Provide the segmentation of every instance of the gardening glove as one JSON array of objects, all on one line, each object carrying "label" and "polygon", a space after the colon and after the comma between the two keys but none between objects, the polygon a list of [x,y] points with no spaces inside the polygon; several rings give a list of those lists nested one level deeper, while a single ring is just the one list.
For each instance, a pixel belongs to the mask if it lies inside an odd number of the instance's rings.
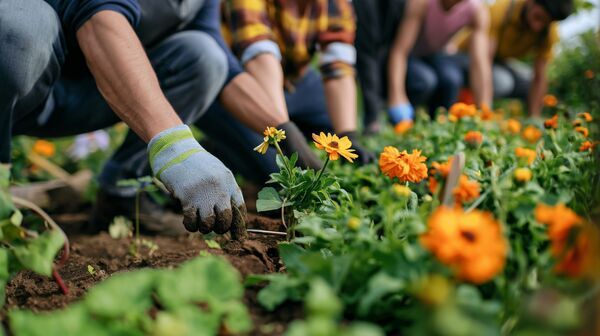
[{"label": "gardening glove", "polygon": [[309,147],[306,139],[295,123],[289,121],[276,127],[285,131],[286,139],[279,143],[281,148],[285,155],[289,156],[295,152],[298,153],[298,158],[297,165],[303,168],[310,168],[316,170],[322,169],[323,163]]},{"label": "gardening glove", "polygon": [[355,149],[355,153],[359,156],[356,160],[360,165],[368,164],[376,161],[376,155],[372,152],[362,146],[358,140],[357,131],[350,131],[352,132],[347,132],[340,134],[340,138],[341,137],[347,136],[352,143],[352,148]]},{"label": "gardening glove", "polygon": [[161,132],[152,139],[148,146],[149,159],[152,170],[156,177],[162,182],[175,198],[181,202],[184,218],[183,223],[186,229],[192,232],[199,231],[206,234],[212,231],[222,234],[230,230],[233,239],[242,239],[245,235],[245,226],[244,222],[246,213],[244,199],[231,171],[219,160],[203,148],[194,138],[188,126],[180,125]]},{"label": "gardening glove", "polygon": [[415,112],[413,106],[409,103],[402,103],[397,105],[389,107],[388,112],[389,117],[394,126],[401,122],[407,120],[413,121],[415,117]]}]

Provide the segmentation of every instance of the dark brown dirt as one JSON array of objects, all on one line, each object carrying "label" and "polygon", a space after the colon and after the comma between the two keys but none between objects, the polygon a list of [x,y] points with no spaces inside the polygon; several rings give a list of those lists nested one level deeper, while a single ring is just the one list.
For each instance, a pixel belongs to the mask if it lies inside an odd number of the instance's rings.
[{"label": "dark brown dirt", "polygon": [[[142,257],[134,257],[129,251],[130,239],[115,240],[106,233],[96,235],[74,235],[70,237],[71,247],[71,254],[67,263],[59,272],[68,286],[70,291],[67,296],[62,294],[53,279],[43,277],[28,271],[20,272],[6,287],[7,302],[5,308],[27,308],[36,311],[48,311],[62,308],[82,297],[88,289],[104,279],[116,273],[148,267],[155,268],[164,268],[175,267],[183,262],[199,255],[200,251],[207,251],[212,254],[225,256],[243,277],[253,274],[279,272],[281,268],[277,247],[281,237],[251,234],[245,242],[229,242],[224,238],[217,238],[223,249],[210,249],[199,234],[193,234],[177,237],[142,237],[157,244],[159,248],[150,255],[147,250],[142,252]],[[281,335],[291,320],[301,317],[301,306],[286,306],[273,313],[269,313],[262,309],[256,299],[259,287],[247,288],[245,302],[249,308],[256,329],[251,335]],[[282,225],[280,221],[254,215],[249,215],[248,227],[266,230],[279,231]],[[88,265],[92,266],[95,272],[94,276],[88,272]]]}]

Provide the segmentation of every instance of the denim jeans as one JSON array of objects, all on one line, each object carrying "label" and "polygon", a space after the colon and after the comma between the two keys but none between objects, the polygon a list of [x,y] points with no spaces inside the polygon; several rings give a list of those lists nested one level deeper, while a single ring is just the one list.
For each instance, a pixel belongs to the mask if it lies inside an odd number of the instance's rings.
[{"label": "denim jeans", "polygon": [[[68,72],[64,38],[59,19],[53,9],[44,0],[1,0],[0,5],[0,125],[0,162],[10,162],[10,140],[13,135],[27,135],[43,137],[59,137],[88,132],[110,126],[120,121],[99,92],[92,76],[88,72],[69,79],[63,74]],[[173,34],[151,48],[147,53],[165,95],[185,123],[193,123],[205,112],[221,90],[227,73],[227,66],[225,54],[208,34],[198,31],[184,31]],[[120,179],[134,178],[150,174],[146,151],[146,144],[131,130],[122,144],[105,166],[100,177],[100,183],[105,190],[125,196],[133,195],[134,190],[115,187]]]},{"label": "denim jeans", "polygon": [[433,115],[436,109],[441,106],[447,108],[457,101],[459,92],[464,83],[465,78],[460,65],[453,56],[441,53],[425,57],[418,57],[410,56],[407,64],[406,87],[407,94],[409,99],[413,105],[419,105],[423,104],[428,106],[430,115]]},{"label": "denim jeans", "polygon": [[[234,119],[219,102],[215,102],[208,111],[196,124],[209,138],[208,143],[203,143],[207,149],[225,163],[234,173],[242,175],[246,179],[259,183],[263,183],[269,178],[269,174],[278,171],[275,161],[276,151],[271,147],[264,156],[252,150],[262,141],[263,137]],[[333,128],[327,112],[326,101],[322,79],[316,71],[310,69],[304,76],[294,83],[296,89],[292,92],[285,92],[285,99],[290,119],[295,122],[309,139],[311,133],[322,132],[331,132]]]}]

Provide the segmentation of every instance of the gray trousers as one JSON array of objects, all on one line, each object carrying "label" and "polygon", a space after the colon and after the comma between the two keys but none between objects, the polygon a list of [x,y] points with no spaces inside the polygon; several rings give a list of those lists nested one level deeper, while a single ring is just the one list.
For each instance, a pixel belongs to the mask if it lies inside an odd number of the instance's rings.
[{"label": "gray trousers", "polygon": [[[55,11],[44,0],[0,0],[0,163],[10,163],[10,143],[12,135],[27,135],[43,137],[58,137],[78,134],[108,127],[120,121],[99,92],[92,76],[88,73],[79,74],[75,80],[64,75],[69,72],[61,23]],[[214,100],[223,86],[228,71],[225,54],[208,34],[198,31],[183,31],[172,35],[146,51],[165,95],[185,123],[190,124],[199,119]],[[108,191],[126,196],[134,192],[116,187],[117,181],[150,174],[146,151],[146,145],[137,135],[130,131],[123,143],[106,164],[100,177],[100,183]]]}]

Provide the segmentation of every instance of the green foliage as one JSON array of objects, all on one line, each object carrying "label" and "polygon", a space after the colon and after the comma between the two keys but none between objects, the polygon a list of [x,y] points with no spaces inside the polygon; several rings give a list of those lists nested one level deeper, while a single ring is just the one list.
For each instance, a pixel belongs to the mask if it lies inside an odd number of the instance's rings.
[{"label": "green foliage", "polygon": [[10,172],[9,167],[4,165],[0,165],[0,303],[4,304],[5,298],[5,285],[16,272],[24,269],[28,269],[45,276],[51,276],[54,259],[58,251],[64,245],[64,239],[61,232],[53,231],[47,231],[40,234],[33,233],[22,226],[23,216],[21,212],[15,207],[8,191]]},{"label": "green foliage", "polygon": [[217,335],[222,328],[236,334],[247,332],[251,329],[251,322],[246,309],[242,302],[243,288],[240,283],[240,277],[235,269],[220,257],[208,256],[197,258],[182,265],[175,270],[141,270],[118,274],[91,289],[83,300],[63,310],[42,314],[38,314],[25,310],[13,310],[9,312],[9,328],[13,335],[45,336],[83,335]]},{"label": "green foliage", "polygon": [[565,43],[561,51],[553,62],[550,69],[550,79],[551,85],[550,90],[567,105],[591,111],[598,111],[600,108],[600,49],[598,33],[590,31],[581,35],[569,43]]},{"label": "green foliage", "polygon": [[[589,151],[583,152],[578,148],[589,139],[574,131],[572,122],[580,111],[561,102],[558,107],[546,109],[548,115],[559,114],[559,128],[545,131],[541,121],[521,119],[523,129],[527,126],[536,126],[543,136],[532,144],[519,134],[508,134],[504,126],[505,120],[483,121],[478,118],[467,118],[455,123],[420,121],[405,136],[399,136],[388,128],[381,135],[365,140],[368,146],[377,151],[389,144],[403,150],[420,149],[428,159],[427,164],[442,162],[459,152],[465,152],[466,162],[463,173],[481,186],[480,198],[463,205],[465,209],[487,210],[501,223],[505,237],[510,246],[504,270],[487,283],[476,285],[455,278],[453,270],[442,264],[418,243],[421,235],[427,230],[427,218],[440,204],[441,187],[431,191],[427,180],[411,185],[408,193],[382,174],[376,165],[357,167],[350,165],[332,166],[328,173],[341,190],[353,190],[340,201],[331,192],[313,206],[302,207],[295,230],[298,235],[288,243],[279,244],[280,255],[287,273],[255,276],[247,280],[249,284],[268,280],[268,284],[258,295],[259,302],[269,311],[288,301],[304,302],[307,308],[307,320],[290,326],[290,334],[337,334],[339,330],[334,317],[366,321],[380,325],[387,333],[398,334],[459,335],[497,335],[526,330],[530,326],[528,302],[544,287],[558,287],[569,298],[582,298],[591,291],[583,282],[568,280],[553,271],[556,261],[552,256],[546,227],[535,220],[534,209],[540,203],[551,204],[564,203],[586,218],[591,218],[595,203],[591,195],[600,187],[596,159]],[[263,190],[259,196],[270,210],[276,209],[289,191]],[[484,135],[482,146],[468,149],[463,140],[465,134],[474,129]],[[515,149],[521,147],[536,150],[534,163],[528,164],[516,156]],[[514,177],[515,170],[525,166],[533,172],[532,181],[518,182]],[[293,188],[292,178],[284,174],[285,165],[280,165],[283,174],[276,175],[276,182],[283,188]],[[568,318],[565,323],[544,329],[548,331],[571,331],[579,325]],[[334,299],[312,306],[313,292],[327,298],[322,286],[327,286]],[[593,123],[581,121],[594,138],[599,132]],[[429,278],[443,278],[443,286],[427,285]],[[534,316],[538,326],[544,324],[545,318]],[[313,319],[311,315],[330,315],[327,319]],[[432,173],[433,177],[443,186],[443,177]],[[565,304],[566,309],[581,309],[581,306]],[[319,195],[318,187],[311,193]]]}]

